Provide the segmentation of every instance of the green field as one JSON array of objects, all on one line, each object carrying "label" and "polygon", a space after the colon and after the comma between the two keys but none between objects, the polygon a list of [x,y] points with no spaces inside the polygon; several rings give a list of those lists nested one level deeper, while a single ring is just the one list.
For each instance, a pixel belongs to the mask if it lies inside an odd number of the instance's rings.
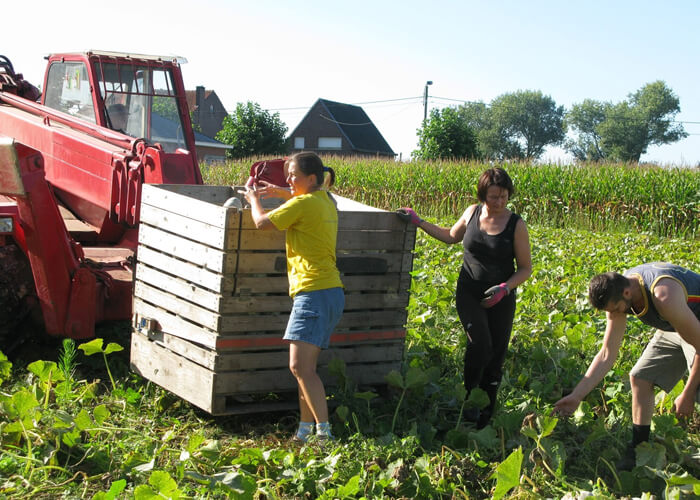
[{"label": "green field", "polygon": [[[295,412],[253,416],[213,418],[128,371],[128,359],[120,352],[87,356],[79,349],[72,363],[62,356],[64,370],[50,370],[50,363],[0,362],[1,400],[0,497],[35,498],[488,498],[562,498],[568,493],[592,492],[600,499],[648,494],[685,499],[700,494],[700,416],[679,423],[670,409],[681,384],[668,394],[658,392],[650,446],[644,448],[644,465],[626,473],[614,467],[630,436],[630,397],[627,373],[648,340],[651,329],[631,319],[619,360],[600,386],[589,395],[575,416],[565,421],[549,416],[553,403],[577,382],[600,345],[605,316],[590,309],[585,294],[589,277],[598,272],[623,269],[645,261],[666,260],[700,271],[700,171],[606,166],[579,167],[509,165],[518,192],[512,206],[523,214],[530,229],[534,274],[519,290],[516,321],[499,397],[501,404],[491,425],[478,432],[461,418],[465,404],[461,373],[465,339],[452,301],[461,258],[460,245],[446,246],[418,232],[403,373],[394,377],[382,396],[345,378],[338,389],[330,392],[334,410],[331,421],[338,441],[301,447],[289,441],[297,421]],[[339,175],[338,192],[388,209],[410,204],[432,221],[449,226],[473,198],[475,182],[484,164],[413,164],[328,160]],[[251,161],[203,171],[209,184],[241,184]],[[127,346],[128,324],[104,326],[98,333],[105,341]]]},{"label": "green field", "polygon": [[[590,165],[586,166],[510,164],[502,164],[514,181],[516,192],[511,206],[530,223],[598,230],[642,231],[667,236],[697,238],[700,234],[700,169],[641,167],[626,165]],[[450,161],[401,163],[385,160],[340,159],[331,157],[323,160],[337,171],[337,193],[380,208],[393,209],[409,204],[422,215],[455,217],[476,200],[476,185],[478,178],[486,167],[483,163]],[[205,169],[204,174],[212,184],[242,184],[247,180],[251,159]]]}]

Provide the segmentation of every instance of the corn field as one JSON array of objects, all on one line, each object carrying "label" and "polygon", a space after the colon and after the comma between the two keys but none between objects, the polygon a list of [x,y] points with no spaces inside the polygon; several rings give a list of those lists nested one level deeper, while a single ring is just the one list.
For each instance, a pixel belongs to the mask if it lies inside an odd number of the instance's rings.
[{"label": "corn field", "polygon": [[[700,170],[696,168],[666,168],[620,164],[585,165],[581,166],[552,164],[536,165],[521,163],[505,163],[500,165],[507,170],[515,185],[515,193],[511,201],[513,210],[521,214],[528,222],[559,227],[568,226],[597,230],[626,230],[693,239],[700,237]],[[341,195],[387,210],[410,206],[423,216],[459,216],[468,205],[476,201],[476,186],[479,175],[491,165],[474,161],[424,161],[401,163],[390,160],[332,157],[326,157],[323,162],[337,172],[337,182],[334,191]],[[205,183],[226,185],[241,184],[247,179],[250,166],[256,159],[252,158],[215,166],[202,166]]]}]

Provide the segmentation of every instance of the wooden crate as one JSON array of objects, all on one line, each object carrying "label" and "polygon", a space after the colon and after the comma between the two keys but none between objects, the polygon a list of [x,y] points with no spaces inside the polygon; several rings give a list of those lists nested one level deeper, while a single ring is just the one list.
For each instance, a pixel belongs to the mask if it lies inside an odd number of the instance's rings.
[{"label": "wooden crate", "polygon": [[[248,209],[223,208],[224,201],[236,194],[237,189],[226,186],[150,185],[143,186],[134,294],[134,312],[131,360],[133,370],[214,415],[242,412],[242,406],[257,412],[256,404],[239,404],[247,395],[296,390],[296,383],[288,369],[288,345],[282,338],[292,304],[288,291],[283,232],[257,230]],[[328,374],[328,362],[337,356],[345,362],[348,377],[362,385],[383,384],[385,374],[401,365],[416,227],[401,221],[396,215],[337,196],[339,215],[337,262],[345,288],[346,304],[342,318],[332,336],[330,349],[323,351],[319,361],[319,373],[328,387],[338,382]],[[282,200],[267,200],[267,209],[279,204]]]}]

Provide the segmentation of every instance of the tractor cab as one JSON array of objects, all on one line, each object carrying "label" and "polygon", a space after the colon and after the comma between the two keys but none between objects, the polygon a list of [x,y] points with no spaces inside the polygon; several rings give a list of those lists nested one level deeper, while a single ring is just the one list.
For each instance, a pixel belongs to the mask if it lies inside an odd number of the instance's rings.
[{"label": "tractor cab", "polygon": [[162,56],[151,56],[99,51],[89,51],[84,53],[50,54],[44,85],[43,104],[49,107],[134,138],[143,138],[150,144],[159,144],[165,153],[173,153],[180,149],[195,153],[194,140],[179,65],[187,61],[182,58]]}]

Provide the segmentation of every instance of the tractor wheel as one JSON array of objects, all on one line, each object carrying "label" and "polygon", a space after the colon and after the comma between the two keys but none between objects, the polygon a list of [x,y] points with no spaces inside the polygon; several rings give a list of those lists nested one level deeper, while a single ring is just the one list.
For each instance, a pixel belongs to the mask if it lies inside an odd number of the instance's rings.
[{"label": "tractor wheel", "polygon": [[30,330],[36,330],[41,321],[41,311],[36,294],[33,277],[29,261],[22,251],[14,243],[0,248],[0,350],[8,355],[15,349],[29,336]]}]

